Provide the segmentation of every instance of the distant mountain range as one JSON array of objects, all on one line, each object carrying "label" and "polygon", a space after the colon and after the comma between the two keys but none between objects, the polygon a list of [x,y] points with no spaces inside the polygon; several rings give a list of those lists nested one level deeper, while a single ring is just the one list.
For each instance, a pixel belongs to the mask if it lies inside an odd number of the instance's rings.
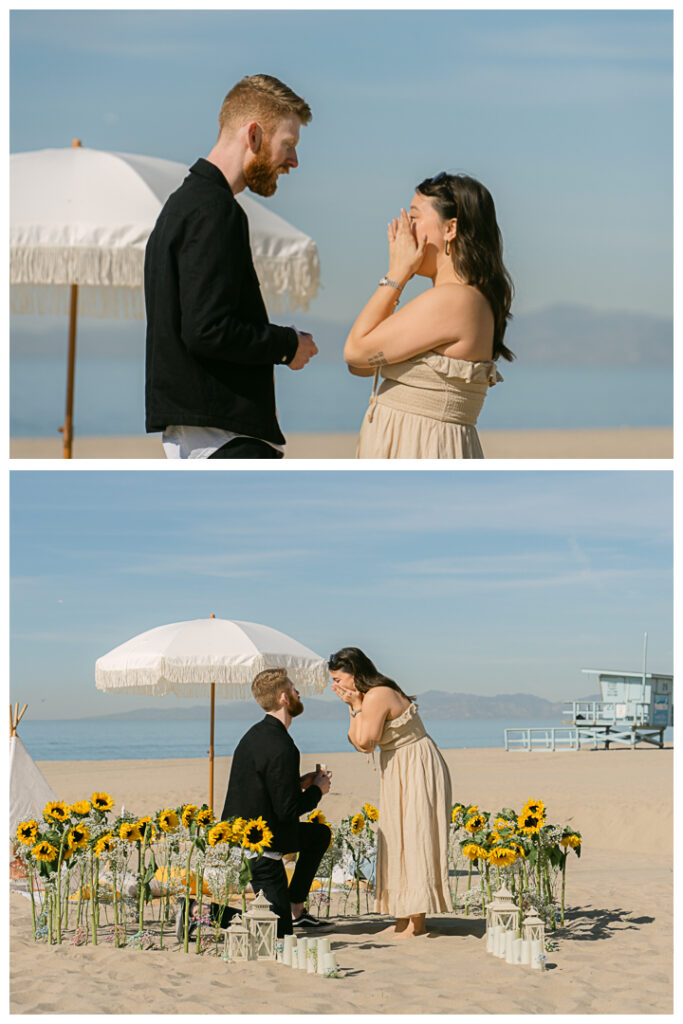
[{"label": "distant mountain range", "polygon": [[[487,697],[469,694],[431,690],[417,696],[417,702],[422,716],[426,719],[483,719],[536,720],[562,719],[563,702],[552,702],[530,694],[506,694]],[[88,717],[114,721],[205,720],[208,714],[208,704],[186,705],[179,701],[172,706],[143,708],[124,712]],[[310,720],[344,720],[348,713],[341,701],[331,701],[305,697],[305,716]],[[252,701],[218,701],[215,710],[216,720],[240,720],[251,722],[258,720],[260,712]],[[571,699],[600,700],[599,696]]]},{"label": "distant mountain range", "polygon": [[[618,365],[653,365],[659,367],[671,367],[673,358],[673,318],[626,312],[602,312],[586,307],[566,304],[550,306],[535,312],[515,314],[505,338],[521,364],[559,364],[604,365],[613,361]],[[90,358],[102,358],[115,355],[124,358],[144,358],[144,321],[91,321],[79,340],[80,355]],[[10,348],[13,356],[40,358],[55,352],[55,341],[63,342],[64,325],[60,319],[45,317],[38,330],[34,317],[29,321],[14,315],[10,325]],[[344,342],[354,314],[351,310],[348,324],[331,323],[312,315],[300,316],[301,327],[313,333],[320,346],[319,361],[328,363],[341,362]]]}]

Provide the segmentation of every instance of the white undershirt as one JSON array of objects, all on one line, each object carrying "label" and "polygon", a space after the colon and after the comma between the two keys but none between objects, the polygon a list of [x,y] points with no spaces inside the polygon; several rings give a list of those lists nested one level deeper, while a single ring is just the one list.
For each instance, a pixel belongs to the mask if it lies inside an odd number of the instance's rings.
[{"label": "white undershirt", "polygon": [[[179,426],[173,425],[167,427],[162,433],[162,444],[167,459],[206,459],[230,441],[238,437],[250,437],[250,435],[241,434],[219,428],[199,426]],[[284,453],[284,446],[267,441],[262,441],[280,452]]]}]

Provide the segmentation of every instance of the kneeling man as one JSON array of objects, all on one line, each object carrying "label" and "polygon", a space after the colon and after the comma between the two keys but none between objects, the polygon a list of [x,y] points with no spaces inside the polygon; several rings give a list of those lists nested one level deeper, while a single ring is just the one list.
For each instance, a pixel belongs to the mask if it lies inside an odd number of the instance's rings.
[{"label": "kneeling man", "polygon": [[[300,777],[300,754],[288,731],[291,723],[304,709],[297,690],[284,669],[270,669],[260,673],[252,683],[253,696],[266,713],[263,719],[250,728],[239,742],[234,754],[222,820],[235,816],[247,819],[262,817],[274,835],[271,846],[260,858],[251,860],[252,887],[257,893],[261,888],[278,917],[278,937],[292,933],[294,927],[315,929],[320,923],[305,911],[304,904],[321,860],[329,844],[330,830],[326,825],[315,822],[300,822],[298,817],[313,810],[330,788],[330,772],[310,772]],[[298,852],[296,867],[289,886],[282,861],[283,853]]]}]

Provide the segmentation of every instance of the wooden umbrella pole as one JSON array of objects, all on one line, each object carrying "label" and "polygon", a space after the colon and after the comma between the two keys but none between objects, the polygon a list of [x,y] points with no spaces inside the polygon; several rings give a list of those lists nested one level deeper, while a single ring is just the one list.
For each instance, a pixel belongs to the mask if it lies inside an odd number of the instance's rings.
[{"label": "wooden umbrella pole", "polygon": [[[74,383],[75,371],[77,306],[78,300],[78,284],[72,284],[70,290],[69,334],[68,339],[67,382],[65,421],[64,426],[60,429],[63,435],[63,459],[72,459],[73,419]],[[82,148],[81,139],[73,139],[71,144],[72,148]]]},{"label": "wooden umbrella pole", "polygon": [[28,705],[26,702],[19,713],[19,709],[18,701],[15,705],[13,710],[11,702],[9,707],[10,713],[10,738],[16,735],[18,725],[27,709]]},{"label": "wooden umbrella pole", "polygon": [[215,712],[215,683],[211,683],[210,713],[210,738],[209,761],[210,766],[209,791],[209,806],[213,811],[214,781],[214,734]]},{"label": "wooden umbrella pole", "polygon": [[73,419],[74,385],[76,349],[76,330],[78,291],[78,285],[71,285],[70,296],[69,330],[68,351],[65,423],[61,430],[63,434],[63,459],[72,459]]}]

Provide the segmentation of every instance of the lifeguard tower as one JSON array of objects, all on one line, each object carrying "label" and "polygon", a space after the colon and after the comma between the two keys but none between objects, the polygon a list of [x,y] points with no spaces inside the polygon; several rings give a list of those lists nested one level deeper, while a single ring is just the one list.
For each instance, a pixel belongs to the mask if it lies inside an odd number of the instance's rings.
[{"label": "lifeguard tower", "polygon": [[592,745],[595,750],[602,745],[607,749],[613,744],[634,747],[641,742],[664,748],[663,733],[666,728],[673,725],[673,675],[592,669],[582,669],[583,673],[597,677],[602,699],[598,701],[571,701],[564,704],[564,714],[576,730],[578,748],[583,743]]}]

